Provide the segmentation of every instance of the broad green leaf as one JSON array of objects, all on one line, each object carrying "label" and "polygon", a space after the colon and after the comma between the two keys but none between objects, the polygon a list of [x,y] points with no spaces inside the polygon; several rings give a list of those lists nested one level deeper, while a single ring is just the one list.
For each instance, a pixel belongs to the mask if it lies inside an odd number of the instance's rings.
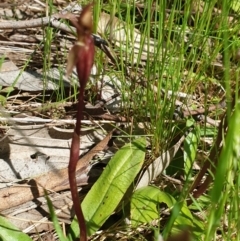
[{"label": "broad green leaf", "polygon": [[205,125],[203,129],[202,127],[200,130],[200,136],[208,137],[212,137],[217,135],[218,129],[215,127],[205,127]]},{"label": "broad green leaf", "polygon": [[153,220],[159,218],[160,213],[159,212],[158,207],[160,203],[165,203],[168,207],[172,207],[174,205],[175,201],[172,197],[172,196],[166,193],[161,191],[157,188],[152,186],[148,186],[139,189],[135,191],[131,199],[131,224],[136,227],[137,226],[144,223],[149,223]]},{"label": "broad green leaf", "polygon": [[[131,201],[131,224],[136,227],[137,226],[144,223],[150,223],[154,219],[159,218],[160,214],[158,207],[160,203],[165,203],[170,209],[175,205],[176,201],[170,194],[161,191],[157,188],[152,186],[142,188],[138,189],[133,195]],[[174,222],[173,227],[173,232],[181,231],[180,226],[192,226],[192,216],[190,211],[184,203],[181,208],[177,217]]]},{"label": "broad green leaf", "polygon": [[175,201],[175,203],[173,207],[172,208],[171,215],[166,227],[163,232],[163,236],[164,238],[168,237],[170,232],[173,234],[176,234],[180,232],[185,228],[188,227],[188,228],[193,226],[193,224],[192,219],[193,219],[192,215],[185,202],[186,201]]},{"label": "broad green leaf", "polygon": [[195,125],[195,120],[193,119],[187,119],[186,123],[186,127],[193,127],[191,126]]},{"label": "broad green leaf", "polygon": [[13,225],[6,219],[2,216],[0,216],[0,240],[3,241],[32,241],[32,239],[26,234],[22,232]]},{"label": "broad green leaf", "polygon": [[48,196],[47,192],[45,190],[45,194],[47,202],[48,207],[50,212],[50,216],[52,221],[54,225],[55,230],[57,233],[60,241],[68,241],[68,240],[64,235],[61,227],[58,221],[58,219],[56,215],[51,201]]},{"label": "broad green leaf", "polygon": [[188,208],[185,202],[183,204],[179,202],[179,204],[178,202],[174,205],[178,204],[179,205],[179,210],[180,210],[177,216],[173,225],[172,233],[177,233],[183,229],[181,228],[187,226],[190,227],[193,225],[192,220],[193,218],[191,212]]},{"label": "broad green leaf", "polygon": [[193,221],[193,225],[191,231],[192,229],[193,236],[196,238],[193,240],[203,240],[200,238],[202,238],[201,236],[203,235],[205,226],[204,225],[204,221],[199,218],[199,217],[195,215],[192,220]]},{"label": "broad green leaf", "polygon": [[[82,207],[88,231],[88,235],[95,233],[103,224],[113,212],[116,208],[120,202],[129,187],[133,182],[136,176],[139,172],[142,166],[145,156],[145,139],[141,138],[134,141],[122,147],[114,156],[110,161],[100,177],[97,181],[93,186],[85,198],[82,204]],[[70,235],[71,235],[73,239],[79,235],[79,230],[78,225],[76,220],[74,220],[71,225]]]}]

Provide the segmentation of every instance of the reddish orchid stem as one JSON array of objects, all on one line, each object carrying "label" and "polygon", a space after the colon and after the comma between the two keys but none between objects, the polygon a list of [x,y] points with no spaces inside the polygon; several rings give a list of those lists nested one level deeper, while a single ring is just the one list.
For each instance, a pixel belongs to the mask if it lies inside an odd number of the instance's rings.
[{"label": "reddish orchid stem", "polygon": [[76,27],[77,31],[77,41],[70,51],[68,56],[67,75],[71,74],[73,67],[76,66],[80,86],[79,90],[78,103],[78,108],[77,112],[76,125],[73,135],[71,148],[70,153],[70,159],[68,169],[69,181],[71,193],[72,195],[73,205],[78,221],[80,232],[80,241],[87,241],[87,233],[86,226],[83,213],[81,208],[77,185],[76,180],[76,168],[79,158],[80,140],[81,120],[83,116],[84,102],[84,90],[88,80],[90,74],[94,59],[94,43],[91,35],[93,23],[92,22],[92,13],[91,9],[93,4],[89,4],[85,7],[84,7],[78,19],[74,16],[70,14],[62,17],[70,20],[72,24]]},{"label": "reddish orchid stem", "polygon": [[70,159],[68,169],[69,180],[71,193],[73,202],[73,206],[77,217],[80,231],[80,241],[87,241],[87,232],[84,217],[80,203],[80,202],[77,185],[76,180],[76,166],[79,159],[80,137],[81,122],[84,105],[83,96],[84,98],[84,87],[80,87],[80,90],[78,100],[78,107],[76,125],[73,136],[72,141],[70,156]]}]

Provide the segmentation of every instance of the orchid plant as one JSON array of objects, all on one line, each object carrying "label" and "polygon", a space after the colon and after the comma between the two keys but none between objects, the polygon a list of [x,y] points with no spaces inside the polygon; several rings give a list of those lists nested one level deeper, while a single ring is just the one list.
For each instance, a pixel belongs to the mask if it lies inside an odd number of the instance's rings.
[{"label": "orchid plant", "polygon": [[78,104],[77,111],[76,124],[73,135],[72,140],[68,170],[70,188],[73,202],[73,206],[78,220],[80,231],[80,241],[87,241],[87,236],[86,225],[84,219],[83,213],[81,207],[78,192],[76,180],[76,166],[79,159],[80,138],[81,122],[82,117],[83,119],[84,97],[84,91],[90,74],[94,59],[94,41],[91,34],[92,34],[93,23],[92,18],[92,3],[84,7],[79,17],[77,18],[72,14],[63,15],[62,18],[69,19],[72,24],[77,30],[77,41],[69,52],[67,68],[67,75],[69,76],[72,72],[72,71],[75,66],[77,71],[79,82],[79,87]]}]

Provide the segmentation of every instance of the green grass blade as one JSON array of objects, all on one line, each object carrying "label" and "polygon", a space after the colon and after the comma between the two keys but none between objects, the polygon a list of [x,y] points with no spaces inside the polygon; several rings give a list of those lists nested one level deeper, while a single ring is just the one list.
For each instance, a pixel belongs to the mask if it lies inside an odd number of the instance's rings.
[{"label": "green grass blade", "polygon": [[45,194],[47,202],[48,208],[49,208],[50,216],[54,226],[54,228],[58,235],[60,241],[68,241],[68,240],[64,235],[61,227],[58,221],[58,219],[56,215],[51,201],[48,196],[47,192],[45,190]]},{"label": "green grass blade", "polygon": [[[240,122],[240,104],[237,102],[234,112],[230,118],[228,130],[223,148],[218,163],[215,176],[214,185],[211,194],[211,198],[212,206],[210,214],[208,221],[208,225],[206,231],[206,240],[211,240],[214,235],[214,231],[219,224],[221,217],[225,211],[224,211],[226,203],[229,201],[229,195],[234,195],[230,193],[233,189],[235,180],[235,176],[237,173],[236,167],[239,160],[239,146],[240,128],[239,130]],[[232,202],[235,200],[232,198]],[[232,207],[231,201],[231,206]]]}]

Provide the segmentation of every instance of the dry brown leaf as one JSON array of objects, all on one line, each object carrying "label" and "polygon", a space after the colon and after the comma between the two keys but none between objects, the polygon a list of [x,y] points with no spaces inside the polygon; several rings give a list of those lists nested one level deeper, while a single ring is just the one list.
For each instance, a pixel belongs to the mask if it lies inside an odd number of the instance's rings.
[{"label": "dry brown leaf", "polygon": [[150,164],[141,177],[140,181],[139,181],[137,186],[136,189],[138,189],[146,186],[158,176],[167,168],[179,149],[181,145],[185,139],[185,135],[183,135],[177,143],[168,150],[161,155],[155,160]]},{"label": "dry brown leaf", "polygon": [[[65,169],[51,171],[35,178],[28,179],[25,184],[16,184],[10,187],[5,188],[0,190],[0,204],[1,202],[0,211],[4,210],[14,206],[16,206],[26,202],[44,195],[44,189],[50,192],[54,192],[67,189],[69,187],[68,183],[63,181],[68,179],[68,168],[63,168]],[[107,145],[112,136],[112,132],[111,132],[90,151],[82,158],[79,161],[77,166],[78,176],[82,176],[82,183],[86,184],[88,178],[87,175],[90,167],[89,162],[95,155],[106,148]]]}]

